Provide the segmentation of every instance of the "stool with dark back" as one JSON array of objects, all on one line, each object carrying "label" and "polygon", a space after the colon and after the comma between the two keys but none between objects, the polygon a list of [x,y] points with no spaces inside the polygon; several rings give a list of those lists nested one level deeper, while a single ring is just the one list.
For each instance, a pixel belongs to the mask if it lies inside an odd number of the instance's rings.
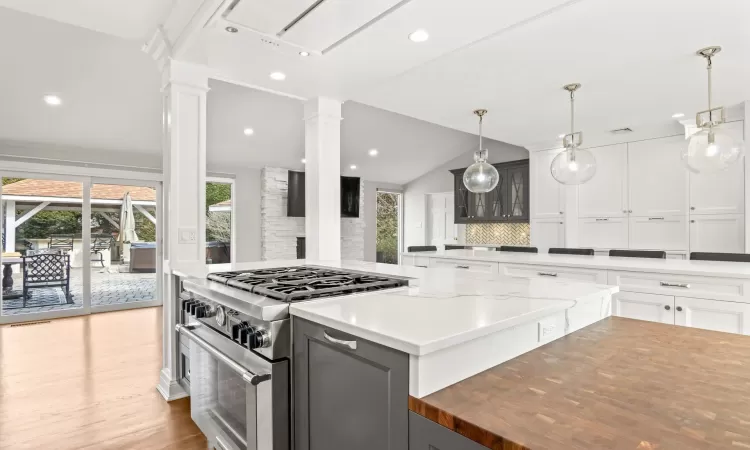
[{"label": "stool with dark back", "polygon": [[408,252],[422,252],[433,251],[437,251],[437,247],[435,246],[409,246],[407,249]]},{"label": "stool with dark back", "polygon": [[534,247],[518,246],[506,246],[504,245],[500,247],[499,251],[504,252],[512,252],[533,253],[538,253],[538,248]]},{"label": "stool with dark back", "polygon": [[54,234],[50,235],[48,247],[50,249],[58,250],[61,253],[73,252],[73,248],[74,234]]},{"label": "stool with dark back", "polygon": [[666,251],[656,251],[634,250],[609,250],[609,257],[626,257],[643,258],[666,259]]},{"label": "stool with dark back", "polygon": [[29,256],[23,256],[23,307],[26,307],[30,289],[39,288],[59,287],[64,290],[67,303],[73,303],[72,299],[70,295],[70,255],[58,253],[54,253],[42,253]]},{"label": "stool with dark back", "polygon": [[111,235],[97,235],[92,237],[93,241],[91,245],[92,262],[96,261],[100,263],[102,267],[105,267],[103,251],[110,250],[113,239]]},{"label": "stool with dark back", "polygon": [[692,252],[690,255],[690,260],[716,261],[735,262],[750,262],[750,254],[742,253],[727,253],[705,252]]}]

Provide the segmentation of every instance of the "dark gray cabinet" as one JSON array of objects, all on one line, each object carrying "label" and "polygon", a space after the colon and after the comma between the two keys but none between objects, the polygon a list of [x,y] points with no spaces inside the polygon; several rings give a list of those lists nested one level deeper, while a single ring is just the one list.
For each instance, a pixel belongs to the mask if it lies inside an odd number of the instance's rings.
[{"label": "dark gray cabinet", "polygon": [[485,447],[453,431],[415,413],[409,412],[409,450],[487,450]]},{"label": "dark gray cabinet", "polygon": [[529,206],[530,202],[529,187],[529,160],[520,160],[506,163],[494,164],[499,174],[499,180],[496,188],[487,193],[473,193],[468,191],[463,182],[463,175],[465,168],[450,171],[454,176],[454,220],[456,224],[480,223],[528,222],[530,215]]},{"label": "dark gray cabinet", "polygon": [[408,412],[408,355],[318,324],[293,317],[295,450],[323,450],[346,449],[369,450],[409,450]]}]

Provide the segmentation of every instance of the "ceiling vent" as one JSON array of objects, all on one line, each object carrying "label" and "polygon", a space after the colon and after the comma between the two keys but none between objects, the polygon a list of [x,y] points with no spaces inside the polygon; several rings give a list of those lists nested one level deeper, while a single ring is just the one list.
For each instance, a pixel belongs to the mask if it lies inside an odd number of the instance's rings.
[{"label": "ceiling vent", "polygon": [[623,128],[611,130],[610,129],[610,133],[617,135],[631,133],[634,131],[631,128],[627,127]]}]

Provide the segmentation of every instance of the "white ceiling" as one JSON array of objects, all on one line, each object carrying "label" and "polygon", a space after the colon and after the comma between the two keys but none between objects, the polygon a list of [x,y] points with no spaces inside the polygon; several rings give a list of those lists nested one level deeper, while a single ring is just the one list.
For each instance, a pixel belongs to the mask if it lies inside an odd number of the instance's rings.
[{"label": "white ceiling", "polygon": [[135,39],[142,40],[152,33],[155,29],[167,16],[175,0],[0,0],[0,7],[5,7],[61,22],[67,23],[92,30],[128,39]]},{"label": "white ceiling", "polygon": [[[160,74],[150,57],[141,51],[137,43],[73,26],[6,9],[0,7],[0,58],[3,68],[0,73],[0,139],[46,143],[57,145],[143,152],[159,152],[161,139]],[[54,108],[44,104],[43,97],[47,94],[55,94],[61,97],[63,104]]]},{"label": "white ceiling", "polygon": [[[405,184],[463,153],[471,150],[478,144],[476,136],[354,102],[347,102],[342,105],[341,142],[341,161],[342,173],[376,181]],[[220,167],[241,165],[254,167],[277,166],[300,170],[304,167],[300,160],[304,157],[304,126],[302,101],[218,81],[211,80],[208,98],[207,156],[210,162]],[[488,140],[487,144],[492,151],[501,151],[501,144]],[[255,132],[250,136],[244,136],[244,128],[252,128]],[[379,150],[376,157],[369,156],[368,151],[373,148]],[[357,166],[356,170],[349,169],[352,164]]]},{"label": "white ceiling", "polygon": [[[411,0],[346,38],[324,54],[301,58],[295,45],[304,44],[312,51],[320,50],[312,40],[290,39],[294,28],[270,45],[245,28],[235,35],[224,31],[225,22],[219,21],[204,30],[198,44],[189,55],[216,68],[226,78],[306,98],[323,95],[356,101],[460,130],[473,131],[477,125],[471,111],[481,106],[491,110],[485,121],[489,137],[525,146],[556,139],[558,134],[568,131],[568,99],[561,87],[570,82],[584,83],[578,98],[578,127],[592,137],[623,127],[674,130],[673,112],[691,114],[705,107],[705,63],[693,53],[706,45],[722,45],[725,49],[715,60],[715,96],[717,103],[733,104],[750,98],[750,32],[750,3],[746,0],[712,0],[709,9],[706,2],[678,0],[529,0],[525,1],[495,0]],[[319,28],[344,29],[349,16],[332,14],[308,19]],[[410,43],[407,35],[419,27],[428,30],[431,37],[426,43]],[[286,82],[271,81],[267,75],[273,70],[287,73]],[[269,0],[240,0],[239,6],[252,1],[270,8]]]}]

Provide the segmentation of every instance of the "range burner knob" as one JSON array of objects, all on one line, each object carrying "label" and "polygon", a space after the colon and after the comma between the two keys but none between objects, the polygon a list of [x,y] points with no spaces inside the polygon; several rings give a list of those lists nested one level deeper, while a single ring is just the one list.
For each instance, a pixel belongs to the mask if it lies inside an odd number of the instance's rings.
[{"label": "range burner knob", "polygon": [[194,316],[195,314],[196,318],[200,318],[207,317],[210,310],[210,306],[205,304],[201,304],[197,306],[196,305]]},{"label": "range burner knob", "polygon": [[232,327],[232,339],[241,344],[244,345],[247,340],[247,335],[249,331],[252,327],[249,323],[245,322],[240,322],[242,323],[237,324]]},{"label": "range burner knob", "polygon": [[195,303],[195,300],[191,299],[183,301],[182,306],[183,311],[189,313],[190,311],[191,305]]},{"label": "range burner knob", "polygon": [[267,330],[253,327],[252,332],[248,334],[247,346],[250,350],[269,347],[271,344],[271,337]]}]

